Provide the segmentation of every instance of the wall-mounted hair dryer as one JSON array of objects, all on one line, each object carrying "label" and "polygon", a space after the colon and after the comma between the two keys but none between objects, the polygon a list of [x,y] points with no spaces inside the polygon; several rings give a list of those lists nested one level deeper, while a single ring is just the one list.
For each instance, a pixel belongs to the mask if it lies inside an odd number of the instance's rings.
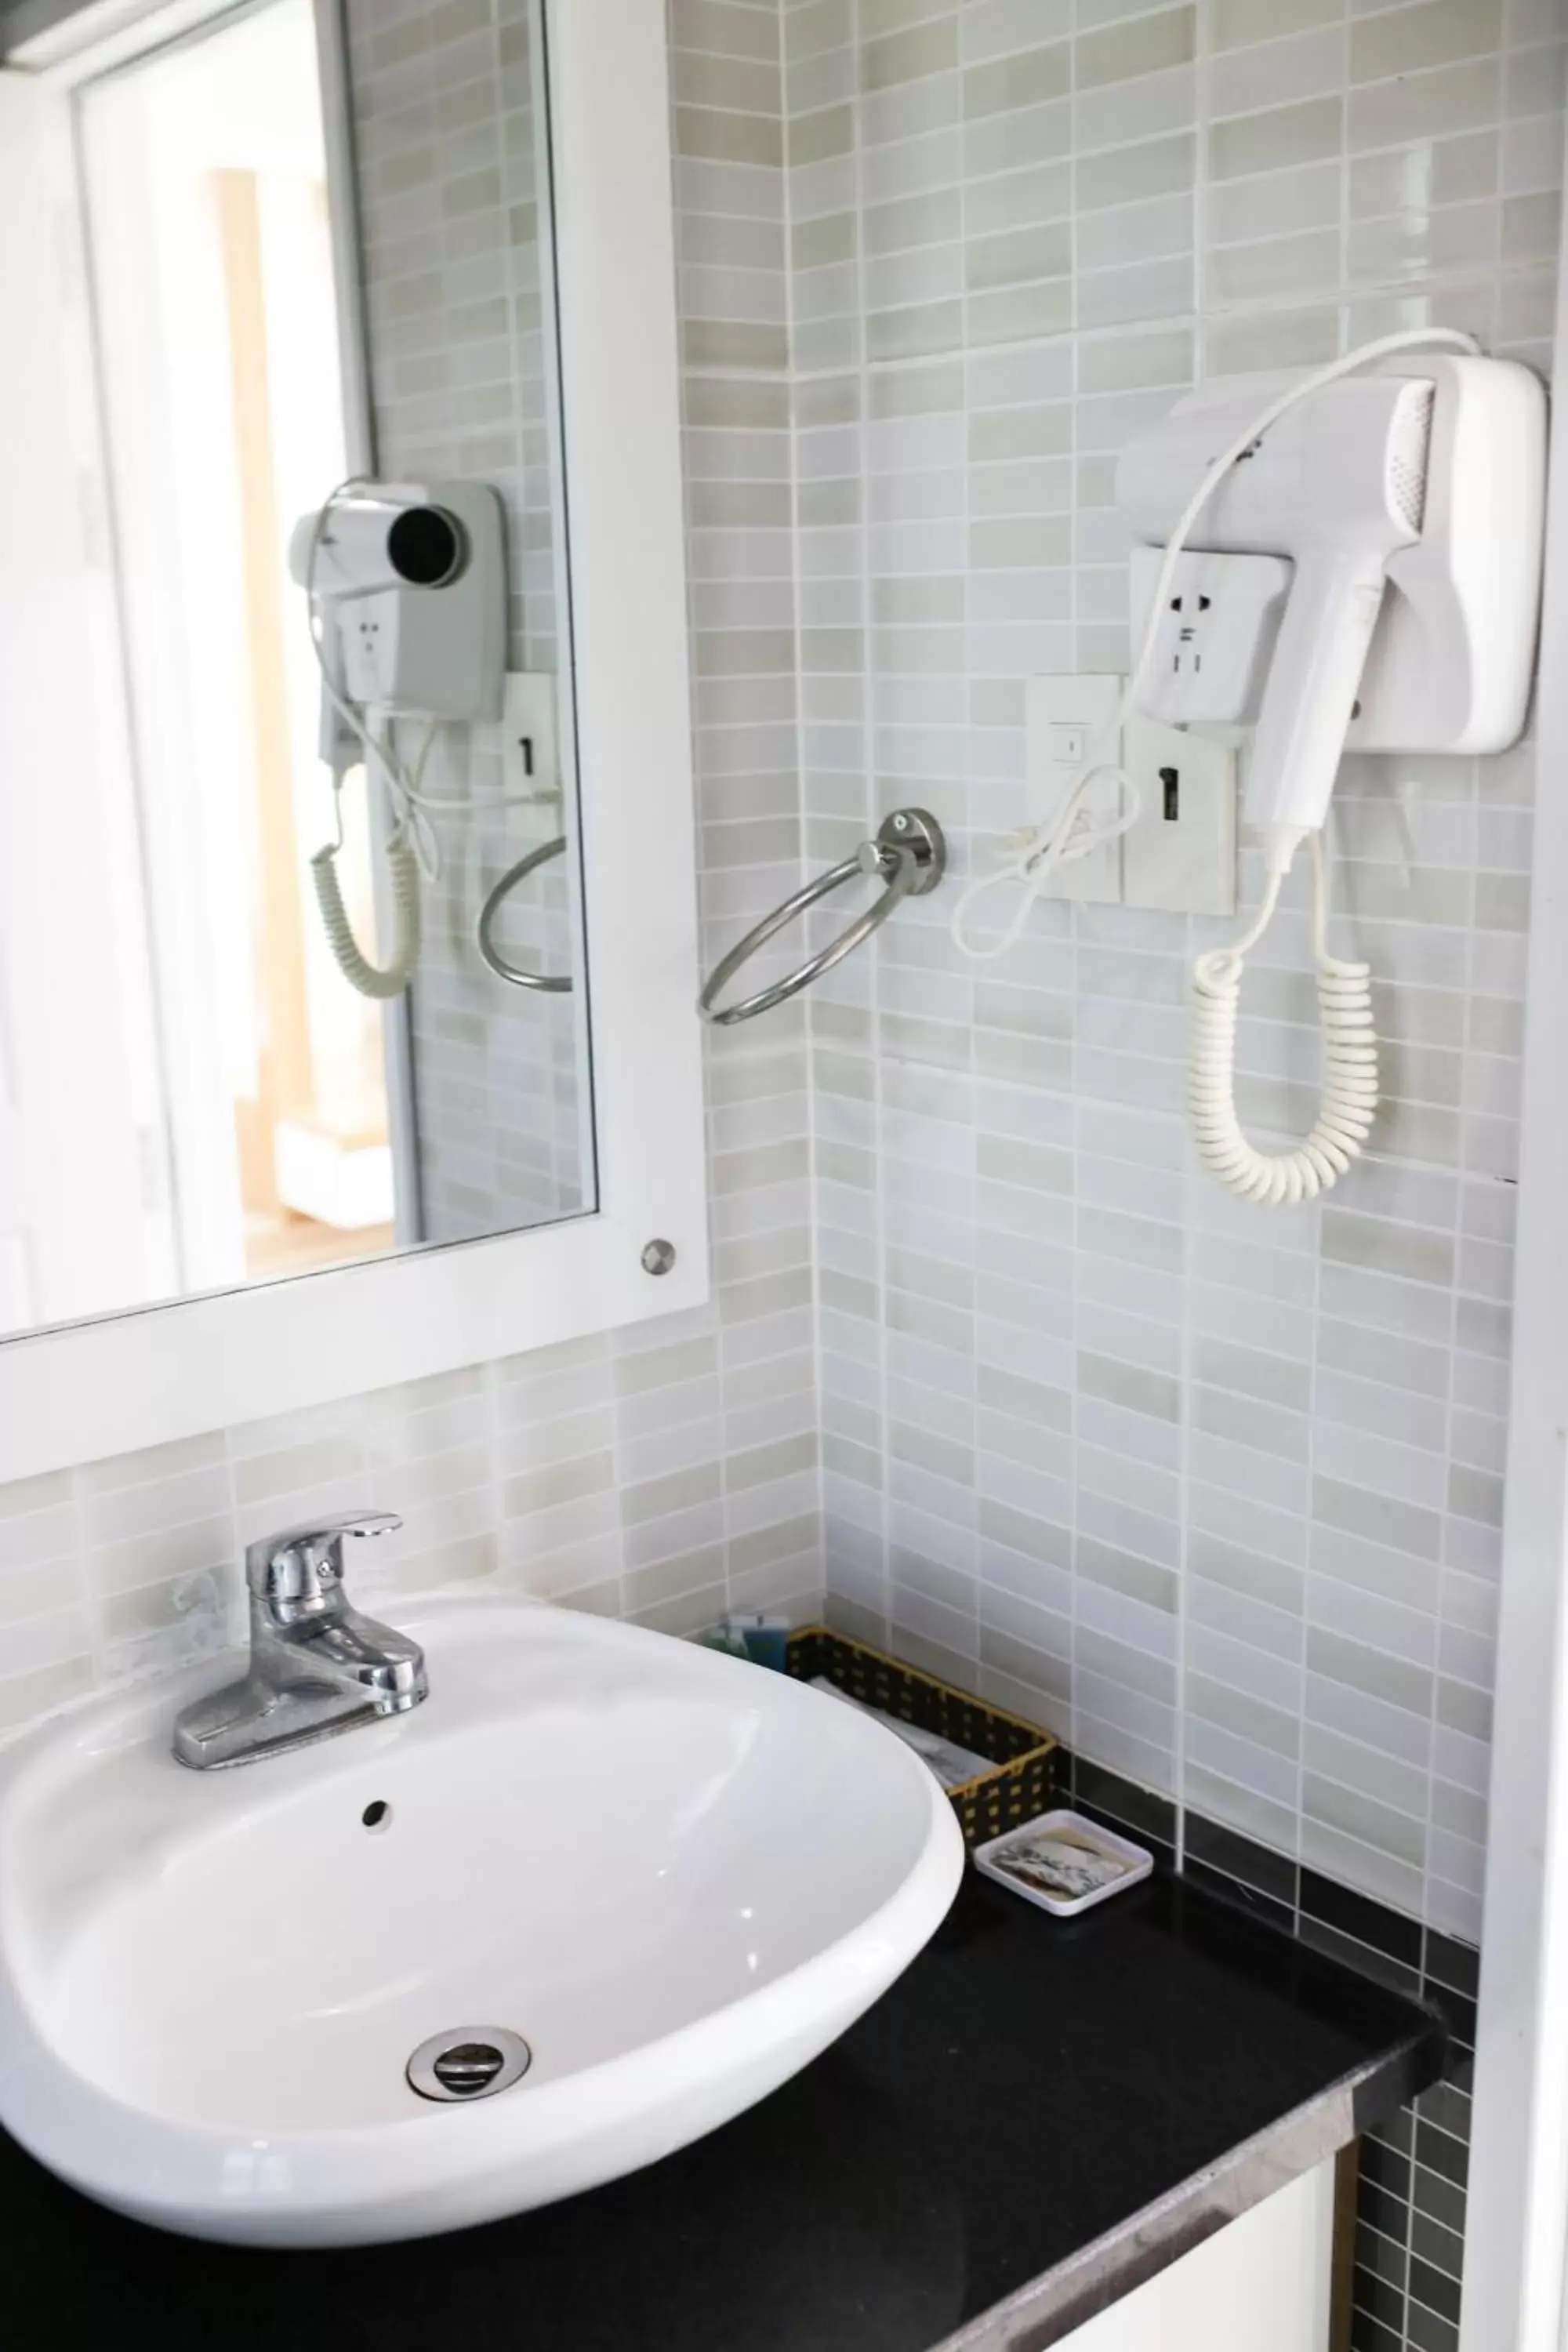
[{"label": "wall-mounted hair dryer", "polygon": [[[1203,386],[1122,453],[1117,499],[1142,541],[1131,570],[1136,658],[1124,701],[1170,723],[1256,722],[1244,813],[1263,844],[1268,880],[1257,920],[1231,947],[1198,958],[1193,978],[1187,1108],[1200,1157],[1219,1181],[1248,1199],[1278,1205],[1311,1197],[1335,1183],[1367,1140],[1379,1097],[1369,968],[1331,957],[1322,828],[1342,751],[1495,752],[1516,741],[1525,724],[1533,665],[1543,551],[1546,416],[1543,389],[1526,368],[1481,356],[1470,337],[1436,329],[1388,337],[1304,378],[1254,378]],[[1314,867],[1313,939],[1326,1051],[1321,1115],[1301,1146],[1275,1155],[1256,1150],[1241,1129],[1233,1097],[1236,1031],[1244,958],[1271,920],[1285,873],[1305,838]]]},{"label": "wall-mounted hair dryer", "polygon": [[[1223,1184],[1249,1199],[1276,1205],[1309,1198],[1334,1184],[1363,1146],[1377,1111],[1378,1075],[1368,966],[1330,956],[1323,829],[1342,751],[1493,753],[1515,742],[1525,724],[1533,668],[1543,551],[1547,411],[1542,385],[1525,367],[1484,357],[1469,335],[1434,328],[1394,332],[1302,376],[1240,378],[1199,387],[1124,449],[1117,472],[1117,499],[1137,538],[1131,562],[1133,661],[1118,709],[1089,751],[1060,809],[1010,839],[999,872],[973,877],[957,899],[951,931],[963,952],[985,961],[1010,948],[1058,868],[1126,831],[1138,816],[1138,791],[1113,750],[1134,710],[1169,724],[1255,724],[1245,812],[1264,846],[1268,879],[1258,917],[1240,940],[1197,959],[1193,978],[1187,1108],[1200,1159]],[[1236,1031],[1244,959],[1271,921],[1287,869],[1305,839],[1314,864],[1313,941],[1327,1053],[1320,1117],[1300,1146],[1274,1155],[1257,1150],[1243,1133],[1233,1101]],[[969,937],[967,909],[999,884],[1019,885],[1012,921],[992,940]],[[1101,779],[1116,780],[1121,805],[1114,815],[1092,814],[1089,795]]]},{"label": "wall-mounted hair dryer", "polygon": [[[1346,740],[1368,750],[1498,751],[1519,738],[1528,705],[1541,576],[1545,448],[1544,394],[1530,371],[1507,362],[1436,353],[1385,362],[1383,372],[1331,382],[1293,402],[1226,470],[1192,525],[1156,633],[1139,701],[1167,722],[1256,719],[1246,814],[1261,837],[1269,866],[1283,871],[1304,835],[1321,827]],[[1260,410],[1300,379],[1237,379],[1201,388],[1125,448],[1117,472],[1117,502],[1147,548],[1134,551],[1134,635],[1146,629],[1159,552],[1217,456],[1254,427]],[[1201,643],[1213,645],[1209,688],[1203,677]],[[1247,680],[1238,698],[1221,674]]]}]

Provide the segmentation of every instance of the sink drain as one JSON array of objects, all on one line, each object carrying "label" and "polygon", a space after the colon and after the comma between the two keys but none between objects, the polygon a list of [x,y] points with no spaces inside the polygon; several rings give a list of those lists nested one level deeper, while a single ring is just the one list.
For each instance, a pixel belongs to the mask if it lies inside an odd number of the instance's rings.
[{"label": "sink drain", "polygon": [[527,2072],[532,2057],[528,2044],[518,2035],[506,2029],[487,2026],[455,2029],[431,2037],[416,2048],[406,2065],[406,2080],[418,2095],[436,2102],[460,2103],[492,2095],[510,2086]]}]

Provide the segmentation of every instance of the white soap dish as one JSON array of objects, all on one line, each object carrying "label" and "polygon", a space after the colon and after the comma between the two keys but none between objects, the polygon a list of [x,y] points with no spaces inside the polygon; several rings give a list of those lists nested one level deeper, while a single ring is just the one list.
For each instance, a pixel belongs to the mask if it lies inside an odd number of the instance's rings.
[{"label": "white soap dish", "polygon": [[[978,1846],[973,1854],[976,1868],[1023,1898],[1059,1916],[1074,1916],[1151,1875],[1154,1859],[1149,1851],[1067,1808],[1044,1813]],[[1069,1891],[1074,1866],[1060,1854],[1064,1847],[1083,1852],[1083,1868],[1095,1881],[1077,1892]],[[1102,1875],[1106,1864],[1117,1865],[1110,1875]]]}]

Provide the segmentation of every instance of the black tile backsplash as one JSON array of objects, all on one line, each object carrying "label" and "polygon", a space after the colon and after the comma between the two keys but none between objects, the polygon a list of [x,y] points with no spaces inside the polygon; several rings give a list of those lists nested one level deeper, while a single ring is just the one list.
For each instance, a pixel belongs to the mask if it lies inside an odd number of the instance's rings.
[{"label": "black tile backsplash", "polygon": [[1426,1963],[1427,1973],[1435,1983],[1452,1989],[1474,2000],[1479,1990],[1479,1950],[1474,1947],[1460,1943],[1430,1928],[1426,1931]]},{"label": "black tile backsplash", "polygon": [[1394,1990],[1413,1999],[1419,1996],[1421,1981],[1420,1965],[1411,1966],[1392,1958],[1378,1948],[1340,1931],[1302,1910],[1296,1929],[1301,1939],[1329,1957],[1377,1979]]},{"label": "black tile backsplash", "polygon": [[1458,2323],[1460,2291],[1458,2279],[1416,2258],[1413,2248],[1410,2268],[1409,2289],[1412,2299],[1445,2317],[1457,2326]]},{"label": "black tile backsplash", "polygon": [[1071,1759],[1071,1803],[1091,1816],[1097,1811],[1145,1843],[1152,1842],[1173,1853],[1176,1842],[1177,1809],[1174,1803],[1079,1757]]},{"label": "black tile backsplash", "polygon": [[1292,1910],[1296,1904],[1298,1866],[1289,1860],[1224,1826],[1210,1822],[1189,1811],[1185,1826],[1185,1859],[1188,1869],[1198,1864],[1231,1881],[1247,1893]]},{"label": "black tile backsplash", "polygon": [[1300,1904],[1302,1916],[1334,1928],[1342,1937],[1382,1954],[1412,1974],[1420,1971],[1423,1954],[1423,1930],[1420,1924],[1304,1867],[1300,1872]]},{"label": "black tile backsplash", "polygon": [[1407,2306],[1405,2325],[1407,2341],[1414,2352],[1458,2352],[1459,2335],[1457,2323],[1434,2312],[1412,2296]]},{"label": "black tile backsplash", "polygon": [[1249,1916],[1262,1919],[1288,1934],[1295,1933],[1296,1916],[1291,1904],[1263,1895],[1226,1874],[1194,1857],[1189,1850],[1184,1867],[1184,1876],[1208,1892],[1246,1910]]},{"label": "black tile backsplash", "polygon": [[1415,2168],[1411,2178],[1411,2200],[1417,2216],[1429,2218],[1462,2241],[1466,2216],[1466,2195],[1464,2188],[1425,2168]]}]

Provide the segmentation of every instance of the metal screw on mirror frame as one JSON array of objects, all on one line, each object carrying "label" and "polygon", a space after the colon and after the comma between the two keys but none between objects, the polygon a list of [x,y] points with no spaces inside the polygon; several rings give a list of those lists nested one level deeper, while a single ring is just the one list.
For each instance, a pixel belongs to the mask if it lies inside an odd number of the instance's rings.
[{"label": "metal screw on mirror frame", "polygon": [[640,1262],[645,1271],[651,1276],[660,1276],[668,1273],[676,1263],[677,1253],[673,1244],[665,1238],[654,1238],[645,1245],[640,1255]]}]

